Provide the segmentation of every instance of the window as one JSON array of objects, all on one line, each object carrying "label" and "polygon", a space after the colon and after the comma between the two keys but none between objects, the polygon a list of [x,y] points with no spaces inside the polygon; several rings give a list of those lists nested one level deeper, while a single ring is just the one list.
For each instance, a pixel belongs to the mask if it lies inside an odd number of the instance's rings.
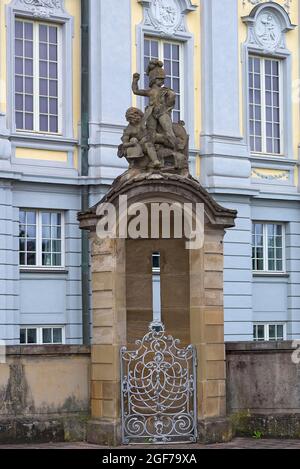
[{"label": "window", "polygon": [[279,154],[283,153],[283,149],[281,115],[282,108],[281,97],[281,60],[269,59],[261,57],[249,56],[249,109],[250,147],[252,152],[272,154]]},{"label": "window", "polygon": [[15,56],[15,81],[14,85],[15,89],[15,124],[17,130],[31,131],[51,133],[58,133],[60,130],[59,118],[60,96],[59,85],[60,49],[60,26],[53,25],[19,19],[15,19],[15,46],[14,50]]},{"label": "window", "polygon": [[152,299],[153,317],[153,321],[157,322],[161,322],[162,318],[161,307],[161,282],[160,273],[161,259],[160,252],[153,252],[152,255]]},{"label": "window", "polygon": [[254,324],[253,329],[253,340],[256,341],[280,341],[285,340],[286,336],[285,331],[285,324]]},{"label": "window", "polygon": [[183,87],[181,83],[182,77],[182,45],[178,43],[174,42],[145,38],[144,43],[144,84],[145,88],[149,88],[149,79],[145,72],[151,59],[158,59],[164,62],[164,67],[166,74],[166,78],[165,85],[168,87],[173,89],[176,94],[176,103],[172,115],[173,121],[178,122],[182,119],[183,113],[183,92],[182,94]]},{"label": "window", "polygon": [[252,257],[253,269],[254,271],[275,272],[285,272],[285,258],[284,254],[285,248],[285,234],[284,225],[280,224],[267,224],[254,222],[252,229]]},{"label": "window", "polygon": [[61,344],[65,343],[64,327],[58,326],[25,326],[20,329],[20,344],[28,345],[37,344]]},{"label": "window", "polygon": [[63,257],[64,249],[64,230],[63,213],[51,211],[39,211],[27,209],[20,209],[19,216],[19,246],[20,266],[29,267],[63,267],[64,263]]},{"label": "window", "polygon": [[152,255],[152,272],[155,273],[160,273],[160,252],[154,252]]}]

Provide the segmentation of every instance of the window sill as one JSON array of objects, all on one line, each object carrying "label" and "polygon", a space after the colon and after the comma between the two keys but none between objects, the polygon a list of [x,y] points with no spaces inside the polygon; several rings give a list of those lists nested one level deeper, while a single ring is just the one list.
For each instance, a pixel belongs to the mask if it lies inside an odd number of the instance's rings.
[{"label": "window sill", "polygon": [[284,272],[260,272],[252,271],[253,277],[278,277],[289,278],[290,275],[288,273]]},{"label": "window sill", "polygon": [[250,153],[250,160],[254,162],[262,162],[277,163],[281,163],[285,165],[293,165],[297,164],[297,160],[294,159],[290,156],[286,154],[279,154],[281,155],[272,154],[260,153],[262,154],[254,153]]},{"label": "window sill", "polygon": [[67,270],[64,268],[39,268],[41,267],[33,268],[28,268],[20,267],[20,273],[34,273],[47,274],[51,273],[56,274],[68,274],[68,270]]},{"label": "window sill", "polygon": [[30,132],[16,131],[11,134],[11,138],[14,140],[33,140],[31,139],[37,140],[53,142],[57,142],[73,144],[77,144],[78,140],[68,136],[61,134],[42,133],[38,132]]},{"label": "window sill", "polygon": [[274,153],[260,152],[262,153],[256,152],[250,152],[251,157],[255,157],[259,158],[263,157],[286,158],[286,155],[283,153]]}]

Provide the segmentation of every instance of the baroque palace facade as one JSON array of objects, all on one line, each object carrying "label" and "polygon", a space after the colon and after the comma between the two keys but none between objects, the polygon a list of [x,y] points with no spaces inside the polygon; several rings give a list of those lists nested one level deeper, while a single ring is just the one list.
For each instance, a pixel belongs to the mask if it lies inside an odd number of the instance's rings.
[{"label": "baroque palace facade", "polygon": [[[133,96],[130,90],[132,74],[138,71],[145,82],[145,70],[150,59],[162,59],[167,75],[167,85],[175,90],[177,97],[173,120],[185,122],[189,135],[191,172],[222,206],[238,210],[236,227],[227,231],[224,246],[225,340],[279,340],[300,338],[300,200],[298,184],[300,88],[299,36],[300,4],[299,0],[282,0],[270,2],[252,0],[1,0],[0,5],[0,224],[0,338],[8,344],[77,344],[88,337],[89,303],[88,241],[79,229],[77,213],[100,200],[116,177],[125,171],[127,162],[117,158],[117,151],[126,121],[124,111],[131,106],[143,107],[143,98]],[[219,298],[212,298],[212,306],[218,306]]]}]

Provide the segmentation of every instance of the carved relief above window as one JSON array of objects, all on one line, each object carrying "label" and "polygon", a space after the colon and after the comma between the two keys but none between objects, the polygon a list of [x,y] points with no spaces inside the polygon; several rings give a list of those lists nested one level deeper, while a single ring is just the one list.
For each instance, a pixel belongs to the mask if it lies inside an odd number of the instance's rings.
[{"label": "carved relief above window", "polygon": [[58,15],[64,13],[64,9],[63,0],[15,0],[15,8],[19,8],[23,10],[26,10],[36,17],[43,17],[47,18],[53,15]]},{"label": "carved relief above window", "polygon": [[281,32],[281,27],[279,22],[276,16],[272,12],[268,11],[262,11],[258,16],[254,29],[255,35],[258,42],[267,50],[271,50],[276,48],[280,40],[282,31]]},{"label": "carved relief above window", "polygon": [[[247,5],[245,4],[249,3],[253,5],[257,5],[265,2],[269,0],[243,0],[243,5]],[[288,13],[290,12],[290,8],[292,1],[293,0],[285,0],[284,5],[284,7]]]},{"label": "carved relief above window", "polygon": [[[243,17],[243,21],[248,25],[248,37],[247,41],[248,45],[252,47],[267,53],[273,53],[285,49],[285,33],[294,28],[286,11],[278,4],[274,2],[266,2],[268,3],[258,5],[254,7],[249,16]],[[250,0],[251,2],[260,3],[256,0]]]},{"label": "carved relief above window", "polygon": [[144,25],[152,28],[159,33],[167,35],[172,35],[179,31],[184,32],[186,29],[184,20],[185,18],[185,14],[191,11],[195,10],[196,6],[189,0],[138,0],[144,7]]}]

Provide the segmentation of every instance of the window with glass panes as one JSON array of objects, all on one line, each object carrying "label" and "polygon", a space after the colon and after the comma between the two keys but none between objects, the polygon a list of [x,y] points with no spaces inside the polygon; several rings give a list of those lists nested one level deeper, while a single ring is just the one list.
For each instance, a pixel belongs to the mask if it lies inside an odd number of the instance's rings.
[{"label": "window with glass panes", "polygon": [[275,154],[279,154],[283,153],[282,125],[281,118],[281,61],[276,59],[270,59],[261,57],[249,56],[249,119],[250,147],[252,152]]},{"label": "window with glass panes", "polygon": [[164,64],[164,68],[166,75],[165,85],[168,87],[173,89],[176,94],[176,103],[172,115],[173,122],[179,122],[183,117],[183,88],[181,84],[183,70],[182,69],[182,45],[178,43],[149,38],[145,38],[144,43],[144,87],[149,88],[149,77],[145,74],[150,60],[155,59],[161,60]]},{"label": "window with glass panes", "polygon": [[59,212],[27,210],[21,209],[19,213],[19,246],[20,266],[27,267],[62,267],[64,262],[63,259],[64,255],[63,250],[64,235],[63,214]]},{"label": "window with glass panes", "polygon": [[62,344],[65,342],[64,333],[64,327],[58,326],[24,326],[20,328],[20,344],[26,345],[41,344]]},{"label": "window with glass panes", "polygon": [[284,225],[280,224],[261,223],[255,222],[252,226],[252,262],[254,271],[277,272],[281,272],[285,271],[285,258]]},{"label": "window with glass panes", "polygon": [[15,77],[14,83],[15,113],[15,124],[17,130],[33,131],[51,133],[57,133],[60,131],[59,118],[59,102],[60,98],[59,93],[60,37],[60,26],[43,23],[29,21],[18,18],[15,21],[15,45],[14,49],[15,57],[14,71]]},{"label": "window with glass panes", "polygon": [[280,341],[285,340],[285,324],[254,324],[253,327],[253,340],[256,341]]}]

